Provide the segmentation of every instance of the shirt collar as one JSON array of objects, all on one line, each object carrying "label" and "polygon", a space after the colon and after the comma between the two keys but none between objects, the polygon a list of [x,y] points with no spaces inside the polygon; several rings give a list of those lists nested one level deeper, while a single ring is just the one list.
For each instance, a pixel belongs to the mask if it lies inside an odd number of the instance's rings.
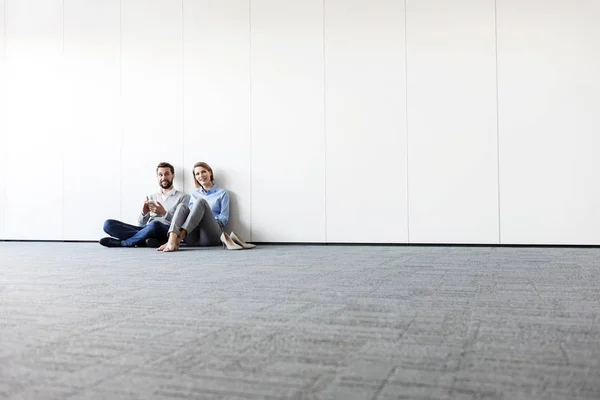
[{"label": "shirt collar", "polygon": [[206,194],[210,194],[213,193],[218,189],[217,185],[213,183],[213,186],[207,192],[201,185],[199,189],[202,193]]},{"label": "shirt collar", "polygon": [[159,192],[160,195],[164,197],[173,196],[176,194],[177,190],[174,188],[172,188],[169,192],[165,194],[166,193]]}]

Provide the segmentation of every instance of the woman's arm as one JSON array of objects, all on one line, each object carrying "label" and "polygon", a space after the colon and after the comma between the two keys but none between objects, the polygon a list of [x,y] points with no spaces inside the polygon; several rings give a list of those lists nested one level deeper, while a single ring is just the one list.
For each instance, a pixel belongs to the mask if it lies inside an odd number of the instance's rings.
[{"label": "woman's arm", "polygon": [[223,195],[220,200],[220,211],[219,216],[215,214],[215,218],[221,227],[225,227],[229,221],[229,217],[230,201],[228,192],[224,191]]}]

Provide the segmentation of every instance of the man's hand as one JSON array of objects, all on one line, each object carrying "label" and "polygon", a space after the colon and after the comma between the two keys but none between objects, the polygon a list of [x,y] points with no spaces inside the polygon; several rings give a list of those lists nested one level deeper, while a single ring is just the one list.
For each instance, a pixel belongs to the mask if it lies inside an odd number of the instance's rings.
[{"label": "man's hand", "polygon": [[163,205],[159,202],[151,203],[150,203],[149,207],[151,212],[155,213],[161,216],[166,216],[167,214],[167,212]]},{"label": "man's hand", "polygon": [[142,215],[147,215],[150,210],[148,200],[147,198],[144,202],[142,211]]}]

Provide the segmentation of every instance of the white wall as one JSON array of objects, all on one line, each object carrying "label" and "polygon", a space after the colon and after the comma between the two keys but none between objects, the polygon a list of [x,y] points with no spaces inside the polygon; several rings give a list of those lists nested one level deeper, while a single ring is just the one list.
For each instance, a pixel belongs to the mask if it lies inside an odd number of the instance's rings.
[{"label": "white wall", "polygon": [[251,218],[252,239],[259,241],[289,241],[322,242],[326,240],[325,198],[324,62],[323,41],[323,0],[286,1],[274,0],[251,0],[251,129],[252,181]]},{"label": "white wall", "polygon": [[158,162],[165,161],[177,166],[175,180],[176,186],[182,189],[183,179],[183,132],[182,128],[183,96],[183,33],[182,3],[169,0],[121,0],[121,111],[122,115],[121,134],[121,217],[128,222],[135,222],[140,212],[144,196],[156,190],[155,168]]},{"label": "white wall", "polygon": [[597,160],[600,99],[600,5],[592,1],[490,0],[222,0],[0,0],[0,167],[6,177],[0,187],[0,239],[95,240],[102,236],[102,220],[112,218],[134,222],[145,195],[156,190],[155,165],[162,160],[176,165],[176,186],[192,191],[191,166],[198,160],[213,165],[218,182],[232,192],[232,228],[254,241],[380,243],[529,243],[600,244],[600,164]]},{"label": "white wall", "polygon": [[407,49],[408,67],[407,71],[409,233],[411,242],[499,243],[498,208],[498,185],[496,91],[494,0],[407,0]]},{"label": "white wall", "polygon": [[5,165],[10,165],[12,178],[6,191],[4,239],[63,239],[64,221],[63,204],[64,200],[63,169],[65,150],[65,124],[68,114],[65,107],[63,63],[63,23],[62,0],[5,0],[5,48],[6,66],[5,70],[6,98],[4,113],[6,131],[2,133],[2,146],[6,146]]},{"label": "white wall", "polygon": [[[121,183],[127,172],[121,173],[121,160],[120,79],[120,0],[108,0],[100,2],[95,0],[65,0],[64,17],[64,67],[65,73],[64,92],[68,101],[64,145],[64,195],[63,240],[96,240],[100,234],[103,221],[109,217],[121,218],[120,206]],[[145,173],[151,180],[152,173]]]},{"label": "white wall", "polygon": [[326,0],[325,5],[325,64],[326,156],[327,242],[344,242],[401,243],[408,241],[407,216],[406,132],[405,35],[404,3],[398,1],[386,0]]},{"label": "white wall", "polygon": [[563,243],[600,244],[600,156],[600,52],[600,2],[580,0],[573,2],[530,0],[526,2],[515,0],[498,0],[498,69],[499,93],[501,234],[503,243]]}]

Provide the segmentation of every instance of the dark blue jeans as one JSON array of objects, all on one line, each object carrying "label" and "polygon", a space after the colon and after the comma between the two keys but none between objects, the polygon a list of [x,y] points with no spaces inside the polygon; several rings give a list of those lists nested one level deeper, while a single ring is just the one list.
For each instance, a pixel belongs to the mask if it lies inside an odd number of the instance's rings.
[{"label": "dark blue jeans", "polygon": [[153,221],[143,227],[127,224],[117,220],[110,219],[105,221],[103,228],[107,234],[120,240],[121,240],[121,247],[133,247],[139,244],[144,243],[147,238],[155,238],[165,242],[166,243],[168,239],[168,232],[170,226],[158,221]]}]

